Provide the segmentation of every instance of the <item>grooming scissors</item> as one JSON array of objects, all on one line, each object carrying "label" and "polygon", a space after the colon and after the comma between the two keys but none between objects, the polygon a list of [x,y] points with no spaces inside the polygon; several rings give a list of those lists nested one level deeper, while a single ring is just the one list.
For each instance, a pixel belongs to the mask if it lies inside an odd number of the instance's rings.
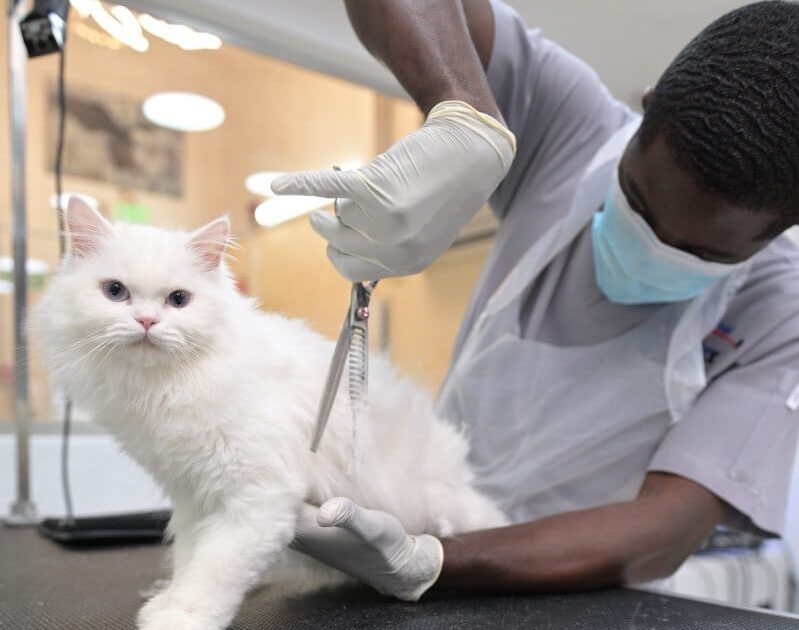
[{"label": "grooming scissors", "polygon": [[[349,358],[348,382],[349,400],[353,418],[353,428],[357,427],[368,387],[368,331],[369,305],[372,292],[379,281],[352,283],[350,304],[346,314],[336,343],[318,410],[310,450],[316,452],[327,424],[339,387],[345,364]],[[333,204],[338,217],[338,198]]]}]

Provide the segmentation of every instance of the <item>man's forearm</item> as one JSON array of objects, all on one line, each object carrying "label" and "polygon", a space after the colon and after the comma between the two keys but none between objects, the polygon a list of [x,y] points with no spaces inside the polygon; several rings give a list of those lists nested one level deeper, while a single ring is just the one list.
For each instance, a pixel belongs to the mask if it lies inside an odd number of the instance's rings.
[{"label": "man's forearm", "polygon": [[483,112],[498,118],[499,113],[487,82],[481,62],[487,63],[493,40],[493,14],[486,0],[400,0],[346,0],[346,7],[355,32],[368,50],[387,66],[425,114],[438,103],[445,100],[462,100]]},{"label": "man's forearm", "polygon": [[522,591],[556,591],[588,589],[649,580],[669,575],[697,548],[723,516],[724,504],[707,490],[687,480],[670,475],[650,474],[639,498],[633,501],[551,516],[530,523],[466,534],[444,540],[444,566],[436,587],[473,590]]}]

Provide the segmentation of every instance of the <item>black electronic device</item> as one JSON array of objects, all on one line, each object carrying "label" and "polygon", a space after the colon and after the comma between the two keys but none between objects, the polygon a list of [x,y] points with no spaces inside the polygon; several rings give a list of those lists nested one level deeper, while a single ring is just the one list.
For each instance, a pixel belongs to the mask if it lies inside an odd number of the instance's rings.
[{"label": "black electronic device", "polygon": [[171,515],[170,510],[65,519],[59,518],[43,519],[38,528],[40,534],[62,544],[86,546],[96,544],[114,544],[159,543],[163,541],[167,524]]},{"label": "black electronic device", "polygon": [[63,48],[66,35],[67,14],[69,9],[69,0],[35,0],[33,9],[20,23],[20,29],[29,57],[35,57],[57,52]]}]

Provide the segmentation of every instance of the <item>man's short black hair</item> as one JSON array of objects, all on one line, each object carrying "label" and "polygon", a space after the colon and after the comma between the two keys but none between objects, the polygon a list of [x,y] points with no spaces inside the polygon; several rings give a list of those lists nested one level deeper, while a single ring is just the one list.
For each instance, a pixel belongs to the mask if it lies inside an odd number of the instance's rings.
[{"label": "man's short black hair", "polygon": [[710,24],[683,49],[660,78],[647,105],[639,136],[644,149],[660,133],[679,165],[702,189],[719,194],[729,203],[759,211],[767,211],[780,215],[772,229],[764,237],[772,237],[799,220],[799,1],[769,0],[750,4],[727,14]]}]

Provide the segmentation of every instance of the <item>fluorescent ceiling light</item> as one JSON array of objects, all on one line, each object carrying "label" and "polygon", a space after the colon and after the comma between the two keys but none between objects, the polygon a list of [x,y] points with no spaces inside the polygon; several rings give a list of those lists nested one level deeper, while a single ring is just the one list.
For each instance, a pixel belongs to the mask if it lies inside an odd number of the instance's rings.
[{"label": "fluorescent ceiling light", "polygon": [[147,119],[156,124],[171,129],[181,131],[204,131],[213,129],[221,125],[225,119],[225,112],[221,105],[212,99],[198,94],[187,92],[161,92],[148,97],[144,102],[142,108],[144,114]]},{"label": "fluorescent ceiling light", "polygon": [[[84,194],[71,191],[62,192],[61,197],[61,208],[66,209],[71,197],[75,197],[81,200],[93,209],[98,211],[99,205],[97,199],[89,195]],[[57,199],[57,194],[52,194],[50,198],[50,205],[54,208],[58,208]]]},{"label": "fluorescent ceiling light", "polygon": [[138,19],[140,25],[148,32],[163,39],[168,42],[178,46],[184,50],[219,49],[223,41],[218,37],[208,33],[198,32],[186,26],[178,24],[171,24],[147,14],[141,14]]},{"label": "fluorescent ceiling light", "polygon": [[[0,256],[0,294],[12,294],[14,286],[11,278],[13,274],[14,266],[13,258],[6,256]],[[49,265],[43,260],[32,258],[26,259],[26,270],[28,276],[44,276],[49,270]]]},{"label": "fluorescent ceiling light", "polygon": [[143,34],[142,29],[133,13],[124,6],[116,5],[111,8],[110,12],[103,7],[99,0],[71,0],[71,4],[82,17],[91,16],[98,25],[106,31],[109,35],[138,52],[145,52],[149,47],[149,42]]},{"label": "fluorescent ceiling light", "polygon": [[88,25],[84,22],[78,22],[73,23],[73,33],[92,44],[114,50],[118,50],[122,47],[122,43],[115,38]]},{"label": "fluorescent ceiling light", "polygon": [[270,228],[332,203],[330,199],[317,197],[295,196],[279,196],[270,198],[258,205],[255,211],[255,218],[257,223],[264,227]]},{"label": "fluorescent ceiling light", "polygon": [[220,38],[209,33],[198,32],[184,25],[171,24],[147,14],[136,15],[125,6],[115,5],[108,10],[101,4],[100,0],[70,0],[72,7],[84,18],[91,17],[109,36],[139,52],[145,52],[149,47],[149,41],[144,35],[143,30],[185,50],[217,49],[223,44]]},{"label": "fluorescent ceiling light", "polygon": [[[26,261],[26,271],[28,275],[43,275],[49,271],[49,265],[43,260],[32,258],[28,258]],[[0,274],[8,274],[13,273],[14,267],[14,262],[12,257],[8,256],[0,256]]]}]

